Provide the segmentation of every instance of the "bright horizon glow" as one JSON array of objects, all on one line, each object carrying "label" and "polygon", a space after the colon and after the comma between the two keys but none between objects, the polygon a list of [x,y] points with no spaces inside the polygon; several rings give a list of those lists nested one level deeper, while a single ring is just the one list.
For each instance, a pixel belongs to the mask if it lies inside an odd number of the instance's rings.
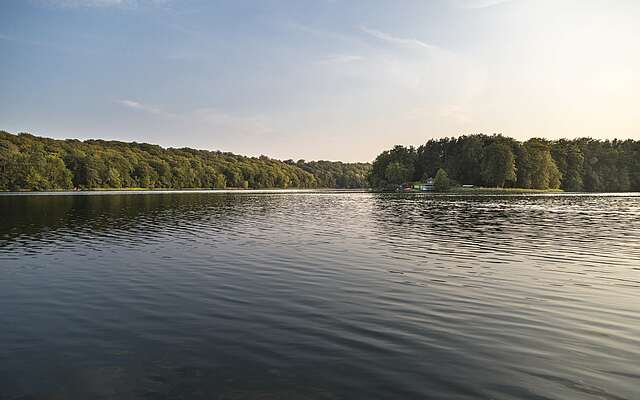
[{"label": "bright horizon glow", "polygon": [[396,144],[419,145],[431,138],[479,133],[501,133],[523,141],[531,137],[560,138],[591,137],[605,139],[640,139],[640,26],[640,2],[633,0],[454,0],[391,2],[350,2],[335,0],[301,2],[169,0],[5,0],[0,5],[0,50],[4,56],[0,68],[0,129],[57,138],[101,139],[155,143],[165,147],[190,147],[255,156],[263,154],[280,159],[371,161],[378,153]]}]

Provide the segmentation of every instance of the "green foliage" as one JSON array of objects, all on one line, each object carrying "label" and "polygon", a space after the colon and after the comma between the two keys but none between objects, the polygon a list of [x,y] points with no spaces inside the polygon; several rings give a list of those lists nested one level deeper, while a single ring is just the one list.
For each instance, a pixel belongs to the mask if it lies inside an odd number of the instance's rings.
[{"label": "green foliage", "polygon": [[371,172],[368,178],[369,182],[372,187],[386,187],[395,186],[413,180],[415,176],[415,169],[417,158],[416,150],[412,147],[407,148],[399,145],[388,151],[383,151],[374,161],[371,167]]},{"label": "green foliage", "polygon": [[367,187],[386,188],[435,176],[441,168],[452,182],[488,187],[516,187],[526,189],[561,189],[569,191],[640,191],[640,141],[598,140],[587,138],[551,141],[535,138],[522,143],[500,135],[469,135],[452,138],[433,139],[418,148],[397,146],[380,154],[372,164],[323,161],[280,161],[264,157],[246,157],[228,153],[188,149],[164,149],[156,145],[97,140],[56,140],[24,134],[14,135],[0,131],[0,190],[35,190],[113,188],[135,187],[148,188],[352,188]]},{"label": "green foliage", "polygon": [[365,163],[348,163],[324,161],[304,162],[284,162],[266,157],[246,157],[229,153],[206,151],[186,148],[178,149],[164,149],[156,145],[97,140],[80,141],[76,140],[59,140],[37,137],[27,134],[13,135],[0,130],[0,190],[39,190],[117,188],[137,187],[144,188],[357,188],[367,187],[367,177],[372,165]]},{"label": "green foliage", "polygon": [[45,190],[51,186],[63,189],[70,189],[72,185],[71,174],[58,154],[47,152],[43,144],[36,142],[29,142],[23,148],[8,140],[2,135],[0,139],[0,188],[19,190]]},{"label": "green foliage", "polygon": [[439,192],[445,192],[449,190],[450,186],[450,181],[447,173],[444,169],[440,168],[437,172],[435,178],[433,182],[433,187],[434,191]]},{"label": "green foliage", "polygon": [[577,143],[561,140],[552,145],[552,153],[562,177],[561,188],[568,191],[580,191],[584,190],[584,184],[583,180],[584,170],[584,156],[581,148]]},{"label": "green foliage", "polygon": [[485,148],[484,156],[482,160],[481,169],[481,175],[487,186],[494,187],[504,187],[506,182],[512,182],[516,180],[516,173],[515,158],[511,147],[505,143],[500,141],[496,141]]},{"label": "green foliage", "polygon": [[519,163],[518,170],[521,177],[519,181],[527,182],[525,187],[536,189],[559,189],[561,174],[551,154],[550,142],[540,139],[533,138],[523,144],[522,149],[522,154],[526,155],[526,162]]},{"label": "green foliage", "polygon": [[[369,187],[367,179],[372,165],[368,163],[349,163],[326,161],[318,161],[304,162],[304,160],[300,160],[295,164],[303,170],[313,174],[317,182],[319,187],[359,188]],[[285,163],[294,163],[291,159]]]},{"label": "green foliage", "polygon": [[439,169],[446,170],[451,182],[486,187],[515,187],[525,189],[561,189],[569,191],[640,191],[640,141],[597,140],[586,138],[551,141],[535,138],[522,143],[510,138],[499,135],[468,135],[455,138],[432,139],[416,149],[397,146],[380,154],[373,163],[368,181],[373,187],[384,188],[395,184],[419,180],[435,176]]},{"label": "green foliage", "polygon": [[411,174],[410,167],[397,161],[395,161],[389,164],[388,164],[385,170],[385,178],[388,183],[397,185],[410,180],[411,178]]}]

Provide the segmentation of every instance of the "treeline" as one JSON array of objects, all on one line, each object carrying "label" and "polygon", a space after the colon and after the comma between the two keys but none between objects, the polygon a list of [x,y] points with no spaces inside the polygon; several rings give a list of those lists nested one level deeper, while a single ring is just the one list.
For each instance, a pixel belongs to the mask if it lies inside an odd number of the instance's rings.
[{"label": "treeline", "polygon": [[285,162],[265,157],[247,157],[225,152],[197,150],[188,148],[174,149],[143,143],[128,143],[116,141],[92,140],[60,140],[38,137],[23,133],[15,135],[0,130],[0,190],[36,190],[118,188],[296,188],[360,188],[368,186],[367,178],[371,167],[369,163],[348,163],[324,161],[309,162],[289,160]]},{"label": "treeline", "polygon": [[606,192],[625,191],[640,191],[640,141],[628,140],[598,140],[589,138],[550,140],[535,138],[522,142],[500,135],[469,135],[456,138],[446,138],[430,140],[417,148],[397,146],[380,154],[373,163],[370,178],[371,186],[377,188],[393,187],[403,183],[435,177],[438,170],[443,169],[454,184],[466,184],[489,187],[507,187],[533,189],[562,189],[568,191]]}]

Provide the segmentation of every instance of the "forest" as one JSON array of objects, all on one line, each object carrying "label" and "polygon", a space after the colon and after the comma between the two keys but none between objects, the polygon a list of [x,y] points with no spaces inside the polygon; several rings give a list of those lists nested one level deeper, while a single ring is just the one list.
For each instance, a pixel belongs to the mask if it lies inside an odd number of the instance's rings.
[{"label": "forest", "polygon": [[561,189],[566,191],[611,192],[640,191],[640,141],[628,140],[600,140],[588,138],[550,140],[535,138],[522,142],[500,135],[487,135],[480,134],[430,140],[417,148],[399,145],[378,155],[373,163],[369,180],[371,187],[382,189],[396,187],[402,183],[420,181],[437,175],[442,169],[453,185],[471,185],[487,187],[534,189]]},{"label": "forest", "polygon": [[501,135],[468,135],[430,140],[417,148],[398,145],[379,154],[373,163],[347,163],[331,161],[277,160],[265,156],[248,157],[226,152],[169,148],[143,143],[97,140],[58,140],[21,133],[16,135],[0,130],[0,190],[8,191],[81,190],[118,188],[176,189],[197,188],[359,188],[392,189],[404,183],[422,181],[428,178],[446,176],[447,185],[472,185],[486,187],[534,189],[561,189],[567,191],[606,192],[640,191],[640,140],[600,140],[588,138],[550,140],[533,138],[523,142]]},{"label": "forest", "polygon": [[59,140],[34,136],[26,133],[16,135],[0,130],[0,190],[8,191],[83,190],[107,188],[165,188],[170,189],[199,188],[360,188],[368,186],[368,177],[371,165],[367,163],[347,163],[327,161],[279,161],[265,156],[248,157],[226,152],[198,150],[187,148],[163,148],[157,145],[142,143],[128,143],[117,141],[91,140],[81,141],[73,139]]}]

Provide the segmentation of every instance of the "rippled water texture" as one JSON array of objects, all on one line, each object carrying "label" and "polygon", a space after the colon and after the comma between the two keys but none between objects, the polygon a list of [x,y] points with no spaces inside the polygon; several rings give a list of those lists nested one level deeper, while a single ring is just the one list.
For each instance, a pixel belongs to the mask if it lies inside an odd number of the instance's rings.
[{"label": "rippled water texture", "polygon": [[470,197],[352,193],[176,193],[172,194],[133,194],[0,196],[0,399],[603,399],[640,399],[640,196],[554,196]]}]

